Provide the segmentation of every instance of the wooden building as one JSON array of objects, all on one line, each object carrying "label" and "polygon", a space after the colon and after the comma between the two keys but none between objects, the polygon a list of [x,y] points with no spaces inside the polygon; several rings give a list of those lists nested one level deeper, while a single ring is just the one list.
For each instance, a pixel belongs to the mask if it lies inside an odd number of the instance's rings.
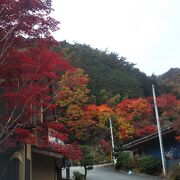
[{"label": "wooden building", "polygon": [[61,180],[62,178],[62,169],[64,166],[65,161],[65,157],[61,154],[57,152],[50,150],[46,149],[42,149],[28,145],[23,145],[25,146],[14,147],[16,148],[11,148],[8,150],[2,153],[0,153],[0,179],[3,180]]}]

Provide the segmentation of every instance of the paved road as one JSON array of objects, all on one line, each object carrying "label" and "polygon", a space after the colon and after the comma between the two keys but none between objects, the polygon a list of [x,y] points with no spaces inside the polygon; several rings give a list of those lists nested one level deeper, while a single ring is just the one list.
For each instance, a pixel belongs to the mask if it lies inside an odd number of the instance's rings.
[{"label": "paved road", "polygon": [[[125,173],[121,173],[110,168],[104,167],[94,167],[93,170],[90,170],[88,171],[87,180],[163,180],[163,178],[155,177],[151,176],[137,175],[129,175]],[[73,171],[79,171],[80,173],[84,173],[84,169],[81,167],[71,167],[71,178],[72,176]],[[63,173],[63,174],[65,178],[65,170]]]}]

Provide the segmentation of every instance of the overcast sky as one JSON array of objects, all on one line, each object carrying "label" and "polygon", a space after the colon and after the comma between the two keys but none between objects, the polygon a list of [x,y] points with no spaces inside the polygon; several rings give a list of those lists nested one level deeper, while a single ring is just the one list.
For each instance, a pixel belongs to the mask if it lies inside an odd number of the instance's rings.
[{"label": "overcast sky", "polygon": [[103,50],[108,49],[108,51],[116,52],[121,56],[127,57],[127,61],[135,63],[137,68],[149,75],[153,73],[157,75],[162,74],[172,67],[180,67],[180,0],[53,0],[53,6],[54,10],[53,15],[56,19],[60,21],[60,30],[54,34],[55,38],[58,40],[66,40],[71,43],[76,42],[90,45],[91,47]]}]

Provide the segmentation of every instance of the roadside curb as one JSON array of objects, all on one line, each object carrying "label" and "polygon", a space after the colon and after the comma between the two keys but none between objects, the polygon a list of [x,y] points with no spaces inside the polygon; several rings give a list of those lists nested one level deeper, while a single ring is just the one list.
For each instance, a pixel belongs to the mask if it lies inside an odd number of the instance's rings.
[{"label": "roadside curb", "polygon": [[125,174],[127,174],[130,176],[133,175],[144,177],[160,178],[162,178],[162,179],[166,177],[163,176],[156,176],[145,174],[140,173],[136,173],[132,171],[132,174],[128,174],[129,173],[128,172],[121,170],[116,170],[113,165],[114,164],[110,164],[106,166],[103,167],[116,171],[117,172],[119,172]]},{"label": "roadside curb", "polygon": [[107,164],[103,164],[93,165],[93,167],[105,167],[108,166],[106,167],[111,166],[114,164],[110,163],[105,163]]}]

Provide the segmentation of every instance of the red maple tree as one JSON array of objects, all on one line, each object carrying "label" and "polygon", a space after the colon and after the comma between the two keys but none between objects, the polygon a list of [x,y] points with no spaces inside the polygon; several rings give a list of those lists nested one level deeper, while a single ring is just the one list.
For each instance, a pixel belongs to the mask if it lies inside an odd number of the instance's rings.
[{"label": "red maple tree", "polygon": [[22,143],[34,144],[38,146],[51,147],[65,154],[67,154],[66,148],[72,147],[75,150],[75,146],[70,144],[67,146],[59,144],[49,140],[49,131],[51,128],[51,137],[53,132],[53,137],[64,142],[68,141],[67,132],[63,133],[64,126],[58,123],[52,124],[49,123],[55,120],[52,113],[53,109],[56,105],[53,102],[53,98],[59,94],[53,89],[53,85],[59,77],[58,72],[60,71],[64,71],[72,67],[59,55],[53,51],[50,50],[42,44],[38,47],[24,50],[11,49],[6,57],[6,61],[0,66],[1,77],[3,81],[0,85],[1,91],[0,96],[1,104],[0,125],[1,123],[0,144],[1,148],[4,148],[15,145],[18,143]]},{"label": "red maple tree", "polygon": [[180,100],[177,99],[176,96],[175,96],[171,94],[164,94],[158,97],[157,98],[157,102],[159,110],[160,117],[162,125],[163,127],[169,126],[173,127],[173,128],[177,134],[176,140],[180,140],[180,135],[179,137],[180,131],[179,132],[180,124]]},{"label": "red maple tree", "polygon": [[42,0],[0,0],[0,63],[1,65],[4,61],[9,49],[13,46],[21,46],[26,44],[30,41],[26,41],[27,38],[31,39],[34,38],[47,38],[51,39],[51,32],[56,31],[58,28],[58,22],[54,19],[50,17],[50,14],[53,9],[52,10],[51,3],[53,1],[49,0],[44,1]]},{"label": "red maple tree", "polygon": [[8,147],[15,146],[20,143],[24,143],[33,144],[39,147],[48,148],[52,148],[72,158],[81,158],[82,154],[79,147],[76,143],[72,143],[68,141],[68,132],[63,125],[59,123],[55,123],[54,109],[56,106],[54,103],[54,99],[58,94],[58,90],[55,89],[55,83],[59,77],[59,72],[66,71],[72,67],[64,60],[62,56],[50,50],[50,46],[55,42],[51,35],[52,32],[58,29],[58,22],[49,16],[52,10],[51,0],[0,0],[0,132],[0,146],[1,150],[5,149]]}]

